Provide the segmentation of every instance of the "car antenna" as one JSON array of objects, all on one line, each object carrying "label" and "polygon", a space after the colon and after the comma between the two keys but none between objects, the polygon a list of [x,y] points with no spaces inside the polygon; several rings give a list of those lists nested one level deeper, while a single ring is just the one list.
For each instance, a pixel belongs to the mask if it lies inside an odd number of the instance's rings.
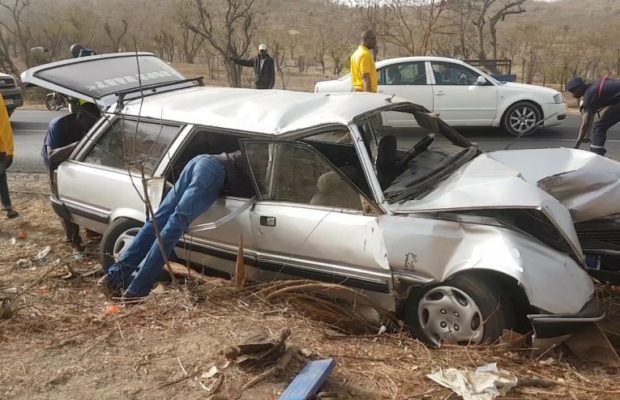
[{"label": "car antenna", "polygon": [[515,139],[504,148],[504,150],[507,150],[518,141],[522,137],[532,133],[540,127],[544,122],[558,114],[559,113],[555,112],[543,119],[535,123],[535,124],[525,131],[517,135]]}]

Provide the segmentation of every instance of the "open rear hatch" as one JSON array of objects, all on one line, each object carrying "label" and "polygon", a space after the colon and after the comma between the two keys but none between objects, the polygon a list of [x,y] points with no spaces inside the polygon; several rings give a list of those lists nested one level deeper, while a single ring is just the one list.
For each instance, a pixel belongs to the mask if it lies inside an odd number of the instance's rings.
[{"label": "open rear hatch", "polygon": [[121,98],[129,99],[153,93],[202,83],[201,79],[193,80],[185,80],[181,74],[165,62],[150,53],[115,53],[76,58],[46,64],[31,68],[23,72],[21,76],[22,81],[32,85],[39,86],[72,97],[95,103],[101,106],[107,107],[115,103]]}]

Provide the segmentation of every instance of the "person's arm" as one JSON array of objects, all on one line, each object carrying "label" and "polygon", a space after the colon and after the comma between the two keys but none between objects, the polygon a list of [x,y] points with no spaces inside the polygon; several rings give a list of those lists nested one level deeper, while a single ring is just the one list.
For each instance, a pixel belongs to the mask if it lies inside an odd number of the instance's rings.
[{"label": "person's arm", "polygon": [[595,116],[595,113],[588,110],[584,110],[582,117],[582,123],[579,132],[577,141],[575,144],[574,148],[579,148],[580,144],[587,138]]},{"label": "person's arm", "polygon": [[254,65],[254,58],[246,59],[239,59],[231,57],[230,58],[231,60],[237,64],[243,66],[253,67]]},{"label": "person's arm", "polygon": [[47,146],[48,159],[51,163],[58,164],[68,159],[71,154],[76,147],[79,143],[79,141],[70,144],[66,146],[59,148],[53,149],[49,146]]},{"label": "person's arm", "polygon": [[275,83],[275,78],[276,72],[275,65],[275,61],[272,57],[271,60],[271,66],[269,70],[270,70],[269,85],[268,84],[269,89],[272,89],[274,87]]},{"label": "person's arm", "polygon": [[364,91],[366,92],[370,92],[372,91],[372,87],[370,75],[369,73],[364,73],[363,75],[364,87]]},{"label": "person's arm", "polygon": [[371,71],[375,66],[372,56],[368,54],[360,59],[360,69],[362,74],[362,78],[364,83],[364,92],[372,92]]}]

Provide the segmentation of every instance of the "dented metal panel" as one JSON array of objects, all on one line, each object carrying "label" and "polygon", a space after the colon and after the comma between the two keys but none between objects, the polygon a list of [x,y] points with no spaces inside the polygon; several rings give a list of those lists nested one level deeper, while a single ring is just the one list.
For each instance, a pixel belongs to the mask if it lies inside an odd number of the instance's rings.
[{"label": "dented metal panel", "polygon": [[553,250],[543,244],[533,241],[527,236],[511,230],[496,226],[440,220],[421,215],[387,215],[380,217],[380,225],[384,233],[389,264],[395,273],[410,275],[420,281],[429,280],[437,282],[444,281],[455,274],[479,269],[496,271],[514,278],[523,288],[531,304],[550,313],[571,314],[579,312],[583,306],[594,295],[594,285],[585,272],[575,261],[565,254]]},{"label": "dented metal panel", "polygon": [[419,199],[406,201],[402,203],[391,206],[391,210],[396,213],[452,211],[460,211],[482,209],[534,209],[541,210],[558,230],[569,244],[578,259],[583,259],[583,255],[571,216],[567,209],[554,198],[536,186],[522,179],[519,172],[494,160],[487,155],[481,155],[458,170],[449,178],[442,182],[429,194]]},{"label": "dented metal panel", "polygon": [[581,222],[620,213],[620,163],[610,159],[585,151],[561,148],[555,149],[504,151],[489,153],[488,156],[522,173],[523,179],[538,186],[559,201],[571,211],[574,222]]}]

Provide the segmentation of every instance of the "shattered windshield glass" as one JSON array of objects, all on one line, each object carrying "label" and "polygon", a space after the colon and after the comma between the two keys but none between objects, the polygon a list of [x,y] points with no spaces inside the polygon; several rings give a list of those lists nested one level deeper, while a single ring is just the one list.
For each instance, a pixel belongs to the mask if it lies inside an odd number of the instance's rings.
[{"label": "shattered windshield glass", "polygon": [[458,168],[479,154],[479,149],[434,114],[420,110],[409,111],[384,111],[366,117],[357,123],[374,166],[376,174],[387,201],[391,203],[417,198],[426,194]]}]

